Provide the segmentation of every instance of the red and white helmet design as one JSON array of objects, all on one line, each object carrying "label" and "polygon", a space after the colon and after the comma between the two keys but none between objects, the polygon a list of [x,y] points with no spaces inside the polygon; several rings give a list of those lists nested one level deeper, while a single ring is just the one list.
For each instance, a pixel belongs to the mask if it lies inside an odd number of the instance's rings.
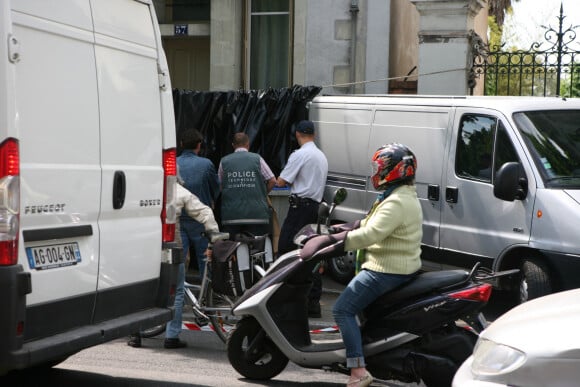
[{"label": "red and white helmet design", "polygon": [[373,185],[376,190],[381,190],[386,189],[388,185],[414,177],[416,172],[417,166],[416,158],[412,151],[407,146],[397,143],[393,143],[381,146],[374,154],[371,161],[373,170],[372,179]]}]

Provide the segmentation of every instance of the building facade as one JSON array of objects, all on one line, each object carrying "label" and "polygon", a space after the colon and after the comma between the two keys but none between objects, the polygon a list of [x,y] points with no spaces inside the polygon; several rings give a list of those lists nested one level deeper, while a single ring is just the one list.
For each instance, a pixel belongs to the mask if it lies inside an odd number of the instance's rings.
[{"label": "building facade", "polygon": [[[161,27],[164,48],[168,59],[173,87],[194,90],[247,90],[285,87],[297,84],[322,86],[324,94],[360,93],[417,92],[417,75],[422,73],[422,68],[468,68],[469,31],[474,30],[485,40],[487,29],[486,0],[197,0],[154,0]],[[445,79],[430,78],[426,92],[444,94],[457,93],[457,88],[448,90]],[[434,41],[447,43],[453,55],[447,55],[454,63],[444,63],[446,58],[432,57],[429,51],[420,49],[430,47],[440,51],[441,47],[432,45]]]}]

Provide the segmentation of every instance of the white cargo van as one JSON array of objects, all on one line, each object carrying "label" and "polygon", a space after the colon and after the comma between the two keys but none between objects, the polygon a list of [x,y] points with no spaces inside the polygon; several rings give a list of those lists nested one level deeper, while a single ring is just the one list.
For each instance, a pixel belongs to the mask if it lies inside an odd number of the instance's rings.
[{"label": "white cargo van", "polygon": [[173,249],[175,172],[175,134],[171,88],[152,1],[114,0],[2,0],[0,5],[0,275],[0,374],[33,366],[50,366],[87,347],[115,339],[171,319],[171,293],[175,283],[175,256],[179,256],[179,249]]},{"label": "white cargo van", "polygon": [[418,159],[417,188],[424,215],[423,236],[423,258],[426,269],[438,269],[449,266],[470,268],[476,261],[496,270],[519,268],[521,273],[502,284],[517,291],[520,302],[556,291],[580,286],[580,154],[580,100],[559,98],[386,96],[319,96],[309,106],[309,116],[317,128],[319,145],[329,160],[327,192],[343,186],[349,190],[349,197],[336,211],[337,220],[348,221],[364,217],[377,195],[369,181],[370,157],[379,146],[392,142],[404,143],[414,151]]}]

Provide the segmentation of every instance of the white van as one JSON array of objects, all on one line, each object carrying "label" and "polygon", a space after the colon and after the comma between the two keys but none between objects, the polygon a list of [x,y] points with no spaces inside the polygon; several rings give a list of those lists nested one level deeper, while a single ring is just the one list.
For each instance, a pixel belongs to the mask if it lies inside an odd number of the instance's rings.
[{"label": "white van", "polygon": [[317,128],[319,145],[329,160],[327,192],[343,186],[349,190],[348,199],[334,212],[339,221],[349,221],[364,217],[377,195],[369,180],[371,155],[384,143],[399,142],[410,147],[418,159],[416,184],[424,215],[423,234],[423,260],[426,269],[439,269],[450,266],[471,268],[476,261],[496,270],[520,268],[520,275],[501,284],[518,291],[520,302],[556,291],[580,286],[580,241],[578,230],[580,223],[580,100],[556,98],[488,97],[386,96],[321,96],[314,99],[309,106],[309,116]]},{"label": "white van", "polygon": [[2,0],[0,6],[0,294],[0,374],[33,366],[50,366],[87,347],[128,335],[141,329],[170,320],[172,316],[171,288],[175,286],[176,265],[169,263],[180,255],[173,242],[175,216],[173,196],[175,189],[175,133],[171,89],[154,8],[150,0]]}]

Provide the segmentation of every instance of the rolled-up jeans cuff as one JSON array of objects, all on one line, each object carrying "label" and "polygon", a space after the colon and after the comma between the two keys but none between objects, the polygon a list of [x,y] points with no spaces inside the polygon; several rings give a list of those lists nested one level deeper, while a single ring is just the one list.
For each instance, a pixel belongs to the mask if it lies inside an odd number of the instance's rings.
[{"label": "rolled-up jeans cuff", "polygon": [[346,360],[346,364],[347,368],[359,368],[366,367],[365,360],[364,362],[364,357],[358,357],[354,358],[347,358]]}]

